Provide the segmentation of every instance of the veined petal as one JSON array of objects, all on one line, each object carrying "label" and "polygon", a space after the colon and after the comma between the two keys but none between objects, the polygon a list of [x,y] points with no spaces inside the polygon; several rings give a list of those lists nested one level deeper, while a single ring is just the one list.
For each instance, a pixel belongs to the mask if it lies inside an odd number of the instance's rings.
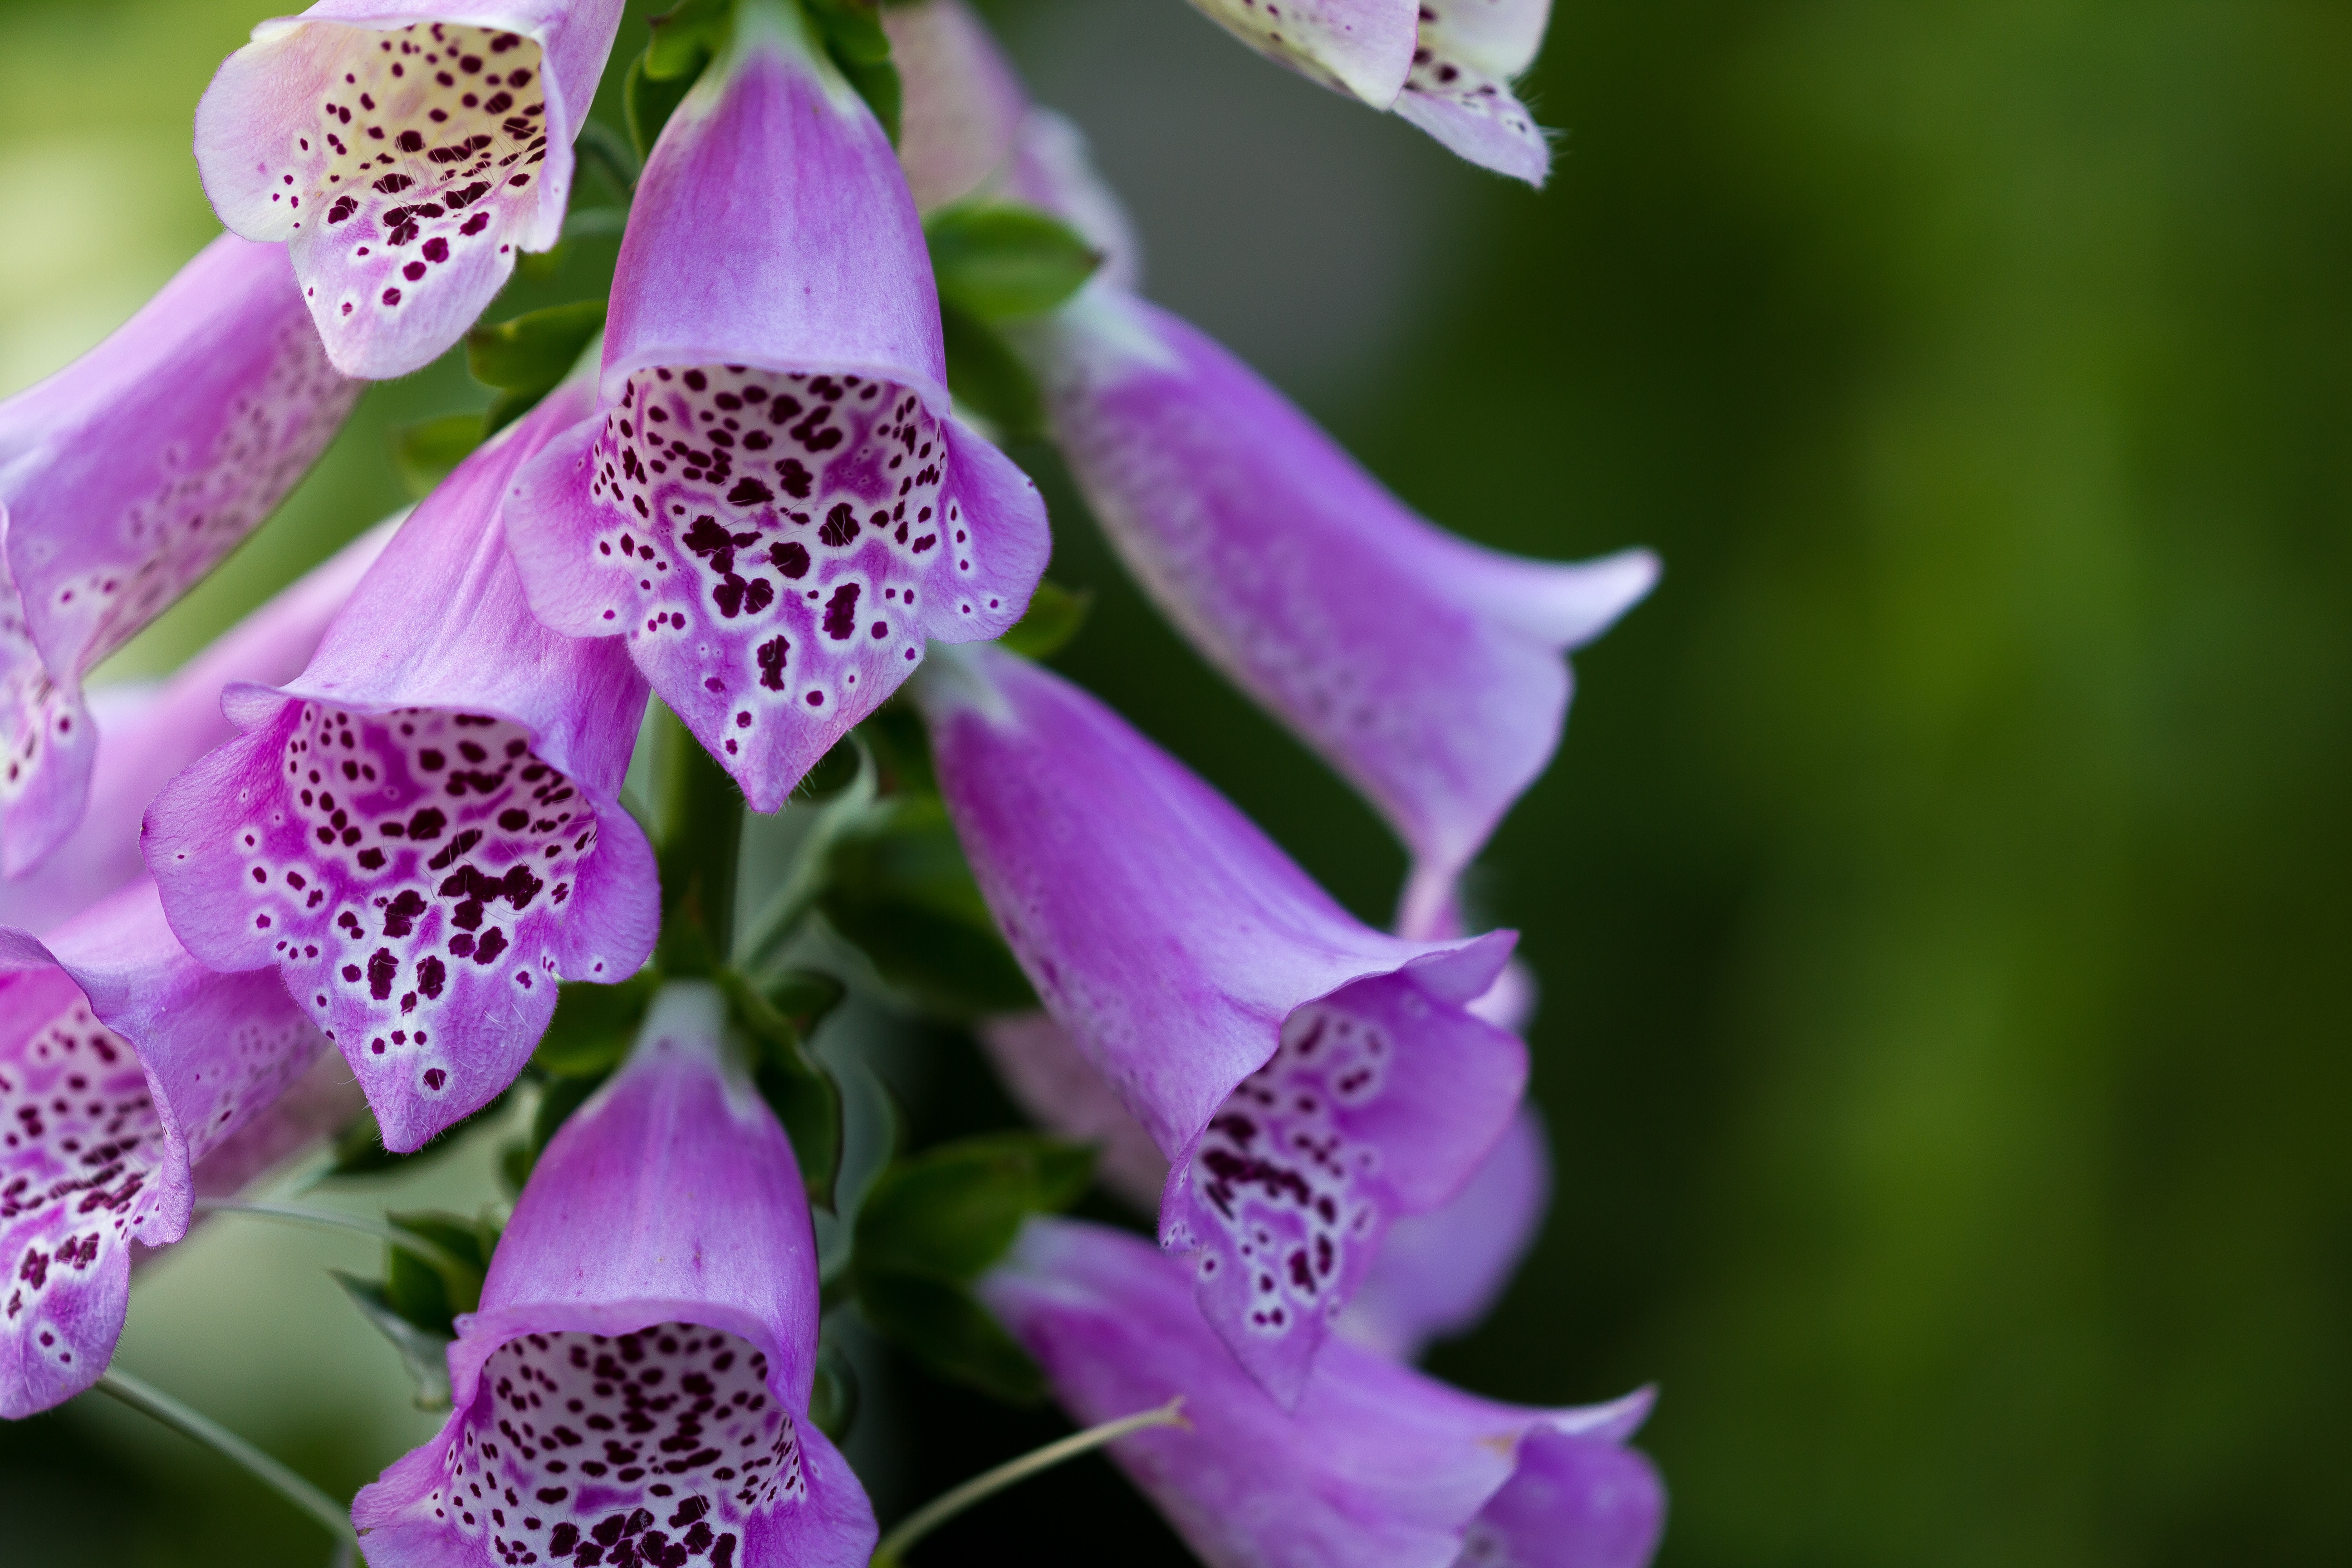
[{"label": "veined petal", "polygon": [[422,368],[457,340],[511,274],[516,249],[546,250],[559,238],[573,170],[572,147],[618,29],[623,0],[519,0],[420,12],[368,0],[327,0],[297,16],[266,21],[220,68],[195,111],[195,153],[207,195],[226,226],[248,238],[288,241],[304,297],[331,360],[349,375],[384,379]]},{"label": "veined petal", "polygon": [[878,12],[902,85],[903,101],[898,154],[918,209],[928,212],[971,195],[1002,170],[1012,154],[1028,102],[1021,81],[981,20],[960,0],[918,0],[885,6]]},{"label": "veined petal", "polygon": [[774,811],[805,772],[917,668],[928,639],[955,643],[1000,636],[1024,611],[1050,547],[1042,500],[1014,465],[949,415],[937,310],[920,226],[887,141],[864,104],[803,35],[797,10],[744,4],[727,58],[711,66],[672,118],[646,165],[617,267],[597,418],[567,433],[522,472],[508,511],[509,533],[534,608],[548,624],[577,637],[623,636],[639,668],[761,811]]},{"label": "veined petal", "polygon": [[221,711],[222,691],[234,681],[274,683],[291,679],[310,658],[326,625],[392,535],[394,522],[379,524],[247,616],[159,686],[99,689],[89,695],[99,740],[86,808],[75,827],[31,873],[0,885],[0,924],[41,933],[145,872],[138,844],[145,805],[173,775],[238,732]]},{"label": "veined petal", "polygon": [[1510,933],[1443,942],[1403,942],[1355,922],[1230,805],[1093,699],[1013,655],[982,648],[928,679],[920,690],[942,792],[986,900],[1044,1004],[1172,1163],[1160,1209],[1162,1244],[1194,1255],[1202,1309],[1238,1358],[1281,1400],[1296,1399],[1328,1321],[1353,1290],[1391,1217],[1443,1205],[1502,1133],[1526,1079],[1525,1047],[1465,1010],[1507,960]]},{"label": "veined petal", "polygon": [[308,1068],[323,1041],[268,975],[216,975],[183,950],[165,923],[152,884],[142,879],[60,928],[45,944],[17,931],[0,931],[0,1414],[15,1418],[54,1405],[89,1386],[105,1368],[123,1322],[132,1243],[160,1247],[185,1234],[192,1194],[191,1165],[226,1145]]},{"label": "veined petal", "polygon": [[1086,139],[1075,123],[1051,110],[1032,109],[1022,122],[1005,189],[1007,195],[1059,216],[1104,256],[1102,264],[1092,282],[1130,290],[1139,288],[1142,272],[1140,239],[1124,205],[1093,168]]},{"label": "veined petal", "polygon": [[1528,69],[1539,47],[1549,17],[1549,0],[1423,0],[1412,70],[1392,110],[1467,161],[1540,187],[1548,175],[1551,149],[1546,135],[1513,92],[1510,79]]},{"label": "veined petal", "polygon": [[1571,688],[1562,653],[1600,635],[1655,581],[1656,559],[1637,550],[1578,566],[1525,561],[1480,549],[1422,522],[1290,404],[1203,334],[1137,298],[1095,288],[1027,337],[1045,380],[1055,435],[1087,500],[1125,562],[1164,612],[1221,668],[1347,776],[1389,820],[1416,858],[1404,930],[1430,931],[1458,875],[1556,749]]},{"label": "veined petal", "polygon": [[1167,1180],[1170,1162],[1061,1026],[1048,1013],[1035,1012],[984,1019],[975,1032],[1013,1102],[1046,1131],[1071,1142],[1097,1145],[1097,1177],[1142,1213],[1156,1213]]},{"label": "veined petal", "polygon": [[615,641],[565,638],[533,619],[498,529],[498,504],[520,463],[586,407],[588,390],[574,382],[466,461],[404,524],[336,617],[301,679],[281,688],[233,687],[225,706],[243,733],[176,777],[148,810],[143,850],[180,936],[205,962],[226,972],[274,967],[358,1074],[391,1149],[409,1151],[495,1097],[519,1071],[551,1017],[559,978],[618,982],[641,966],[656,935],[659,894],[649,847],[617,797],[645,704],[646,689]]},{"label": "veined petal", "polygon": [[360,1493],[352,1510],[373,1568],[488,1568],[514,1562],[695,1563],[727,1568],[863,1568],[877,1537],[870,1506],[845,1462],[808,1416],[820,1314],[815,1242],[793,1153],[784,1133],[723,1043],[725,1003],[712,985],[684,982],[660,993],[628,1063],[556,1135],[536,1166],[493,1258],[478,1312],[460,1316],[449,1359],[455,1408],[441,1432]]},{"label": "veined petal", "polygon": [[1349,92],[1378,110],[1391,106],[1402,89],[1413,58],[1417,17],[1423,8],[1412,0],[1192,0],[1194,6],[1258,52],[1337,90]]},{"label": "veined petal", "polygon": [[12,878],[30,868],[72,828],[82,810],[97,741],[81,692],[82,677],[178,597],[271,512],[339,429],[361,389],[329,365],[305,320],[283,247],[224,236],[210,244],[125,325],[72,365],[0,405],[0,522],[5,522],[5,560],[0,560],[0,870]]},{"label": "veined petal", "polygon": [[1078,1222],[1033,1219],[1008,1260],[981,1281],[981,1298],[1042,1364],[1057,1399],[1082,1425],[1109,1420],[1182,1395],[1189,1427],[1145,1430],[1114,1443],[1109,1453],[1211,1568],[1382,1568],[1386,1565],[1526,1564],[1537,1568],[1642,1568],[1654,1549],[1663,1518],[1663,1490],[1647,1458],[1624,1446],[1651,1403],[1646,1392],[1604,1405],[1545,1411],[1475,1398],[1343,1341],[1328,1348],[1292,1413],[1279,1409],[1241,1374],[1188,1307],[1183,1268],[1124,1233]]}]

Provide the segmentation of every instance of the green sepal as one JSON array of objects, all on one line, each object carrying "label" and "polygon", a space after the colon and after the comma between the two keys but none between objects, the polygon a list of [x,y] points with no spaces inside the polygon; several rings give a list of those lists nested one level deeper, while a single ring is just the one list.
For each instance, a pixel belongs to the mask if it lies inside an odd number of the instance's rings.
[{"label": "green sepal", "polygon": [[1074,592],[1047,580],[1039,581],[1023,617],[998,639],[1001,646],[1033,660],[1045,660],[1068,644],[1080,630],[1091,607],[1091,590]]},{"label": "green sepal", "polygon": [[619,1064],[632,1045],[660,982],[657,974],[646,970],[614,985],[571,981],[559,985],[557,1009],[530,1059],[533,1067],[555,1079],[601,1078]]},{"label": "green sepal", "polygon": [[453,1336],[415,1325],[394,1307],[384,1282],[364,1279],[339,1269],[328,1271],[366,1321],[394,1348],[404,1369],[415,1385],[415,1405],[420,1411],[446,1411],[452,1403],[446,1352]]},{"label": "green sepal", "polygon": [[454,1315],[475,1310],[499,1230],[487,1220],[471,1220],[444,1213],[418,1211],[387,1213],[386,1220],[394,1228],[434,1245],[441,1255],[429,1258],[394,1243],[387,1243],[383,1303],[408,1323],[432,1332],[454,1335]]},{"label": "green sepal", "polygon": [[924,226],[939,298],[992,323],[1040,315],[1059,306],[1077,291],[1101,265],[1104,258],[1070,226],[1043,212],[1016,203],[990,201],[947,207],[930,216]]},{"label": "green sepal", "polygon": [[804,10],[823,37],[828,57],[873,112],[895,148],[900,139],[904,86],[891,58],[889,40],[879,22],[877,6],[870,0],[805,0]]},{"label": "green sepal", "polygon": [[394,464],[411,498],[422,500],[485,439],[484,419],[481,414],[461,412],[390,428],[386,435]]},{"label": "green sepal", "polygon": [[820,1342],[809,1405],[809,1420],[837,1444],[845,1441],[854,1423],[862,1399],[859,1381],[847,1356],[830,1339]]},{"label": "green sepal", "polygon": [[684,79],[690,84],[708,62],[722,50],[731,29],[735,0],[682,0],[668,11],[649,20],[650,41],[640,58],[649,77],[658,80]]},{"label": "green sepal", "polygon": [[1065,1209],[1084,1194],[1091,1178],[1095,1152],[1024,1131],[962,1139],[893,1163],[868,1192],[856,1223],[853,1265],[861,1283],[879,1277],[905,1275],[948,1282],[971,1281],[1008,1251],[1028,1215]]},{"label": "green sepal", "polygon": [[738,972],[728,970],[718,976],[734,1019],[757,1051],[752,1079],[786,1131],[800,1165],[811,1204],[831,1212],[844,1151],[844,1115],[841,1091],[827,1068],[806,1047],[802,1031],[761,991]]},{"label": "green sepal", "polygon": [[625,77],[623,91],[624,112],[630,138],[641,160],[648,158],[665,125],[694,84],[700,71],[674,78],[655,77],[646,72],[647,51],[632,61]]},{"label": "green sepal", "polygon": [[941,1377],[971,1385],[1010,1404],[1027,1405],[1042,1401],[1045,1384],[1039,1367],[961,1285],[908,1276],[889,1276],[862,1281],[858,1300],[860,1310],[874,1326]]},{"label": "green sepal", "polygon": [[482,419],[485,437],[526,413],[563,381],[604,322],[607,306],[604,300],[588,300],[539,310],[494,325],[477,325],[465,337],[468,370],[477,381],[501,390]]},{"label": "green sepal", "polygon": [[444,1131],[421,1148],[408,1153],[395,1153],[385,1149],[373,1111],[364,1110],[338,1135],[332,1147],[331,1163],[320,1179],[368,1177],[407,1169],[415,1163],[436,1157],[451,1149],[467,1131],[502,1114],[512,1090],[510,1087],[476,1112]]},{"label": "green sepal", "polygon": [[1045,413],[1043,394],[1034,375],[999,331],[982,319],[943,300],[940,304],[945,363],[951,398],[959,410],[979,415],[1006,438],[1032,437],[1045,433]]},{"label": "green sepal", "polygon": [[834,845],[816,906],[837,933],[862,950],[883,980],[922,1008],[943,1018],[966,1019],[1034,1007],[1035,996],[993,924],[940,800],[918,793],[895,799]]}]

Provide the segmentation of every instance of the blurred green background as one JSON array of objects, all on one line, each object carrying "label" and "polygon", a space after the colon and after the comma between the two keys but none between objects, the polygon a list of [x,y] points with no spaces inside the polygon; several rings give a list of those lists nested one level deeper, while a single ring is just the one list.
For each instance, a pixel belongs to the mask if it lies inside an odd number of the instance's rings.
[{"label": "blurred green background", "polygon": [[[1587,657],[1565,750],[1496,840],[1476,890],[1494,921],[1519,927],[1545,992],[1532,1042],[1559,1177],[1544,1243],[1491,1324],[1433,1358],[1443,1374],[1517,1400],[1593,1400],[1654,1380],[1664,1397],[1644,1438],[1674,1491],[1665,1564],[2306,1564],[2352,1556],[2352,1063],[2343,1014],[2352,866],[2352,9],[2338,4],[1891,0],[1561,0],[1530,92],[1561,153],[1541,196],[1456,164],[1413,133],[1255,60],[1174,0],[1008,0],[992,7],[1038,95],[1076,116],[1141,222],[1150,290],[1259,363],[1428,515],[1493,545],[1560,558],[1647,542],[1669,563],[1661,591]],[[126,317],[212,230],[185,144],[194,100],[255,15],[224,0],[0,1],[0,392],[29,385]],[[365,1266],[367,1247],[217,1224],[141,1279],[125,1362],[347,1490],[430,1426],[319,1265]],[[1059,579],[1098,590],[1094,619],[1060,662],[1214,778],[1354,908],[1384,918],[1402,861],[1368,811],[1191,656],[1124,584],[1046,451],[1023,450],[1054,502]],[[0,1562],[315,1563],[319,1537],[182,1443],[89,1401],[0,1433]],[[119,661],[116,674],[155,673],[401,499],[384,427],[487,399],[448,364],[375,392],[324,465],[261,537]],[[1181,1561],[1108,1467],[1090,1462],[940,1536],[932,1560]],[[901,1373],[882,1381],[861,1444],[900,1453],[873,1477],[886,1514],[1052,1430]],[[919,1128],[988,1115],[961,1041],[909,1033],[908,1095]],[[419,1178],[437,1203],[488,1190],[481,1149]]]}]

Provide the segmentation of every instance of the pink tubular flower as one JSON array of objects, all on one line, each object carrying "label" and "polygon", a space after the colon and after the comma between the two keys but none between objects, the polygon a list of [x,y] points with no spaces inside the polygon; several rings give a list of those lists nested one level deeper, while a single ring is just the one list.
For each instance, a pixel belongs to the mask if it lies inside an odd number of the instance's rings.
[{"label": "pink tubular flower", "polygon": [[100,739],[82,819],[33,872],[0,885],[0,923],[39,934],[146,872],[138,844],[146,804],[173,775],[238,732],[221,712],[221,692],[234,681],[273,683],[291,679],[310,658],[325,627],[393,533],[389,521],[373,529],[268,602],[157,687],[100,688],[90,694]]},{"label": "pink tubular flower", "polygon": [[175,931],[199,958],[225,972],[273,966],[353,1067],[392,1150],[410,1151],[497,1095],[519,1071],[552,1014],[558,978],[619,982],[645,962],[656,934],[659,899],[650,847],[616,798],[645,705],[645,688],[616,643],[576,641],[533,620],[498,527],[498,504],[519,464],[587,406],[587,389],[575,382],[473,455],[404,525],[357,587],[301,677],[285,687],[233,687],[224,707],[244,733],[176,777],[148,810],[144,848]]},{"label": "pink tubular flower", "polygon": [[1548,24],[1550,0],[1192,0],[1195,5],[1252,47],[1307,77],[1380,109],[1394,111],[1472,163],[1540,187],[1549,169],[1549,143],[1513,92],[1509,82],[1532,64]]},{"label": "pink tubular flower", "polygon": [[816,1247],[793,1153],[781,1127],[725,1048],[723,999],[708,984],[683,983],[659,994],[629,1062],[557,1135],[539,1162],[496,1250],[477,1311],[460,1317],[448,1357],[455,1407],[441,1431],[360,1493],[352,1510],[373,1568],[487,1568],[514,1563],[695,1564],[714,1568],[864,1568],[877,1536],[869,1503],[840,1454],[808,1418],[820,1318]]},{"label": "pink tubular flower", "polygon": [[1466,1394],[1345,1342],[1328,1346],[1292,1413],[1280,1410],[1239,1372],[1190,1308],[1181,1268],[1124,1233],[1084,1223],[1033,1218],[1007,1261],[980,1281],[980,1297],[1043,1366],[1058,1402],[1080,1423],[1100,1423],[1181,1396],[1189,1428],[1147,1430],[1118,1440],[1109,1453],[1211,1568],[1436,1568],[1491,1564],[1528,1568],[1640,1568],[1650,1561],[1663,1524],[1664,1491],[1647,1458],[1624,1446],[1651,1405],[1646,1391],[1602,1406],[1547,1410],[1506,1405]]},{"label": "pink tubular flower", "polygon": [[295,272],[330,358],[347,374],[380,380],[422,368],[457,340],[511,274],[516,250],[548,250],[561,235],[573,168],[572,149],[618,29],[622,0],[506,0],[436,12],[362,0],[324,0],[299,16],[265,21],[223,65],[195,110],[195,153],[206,192],[226,226],[250,239],[289,242]]},{"label": "pink tubular flower", "polygon": [[192,1164],[231,1146],[316,1057],[322,1039],[268,974],[215,974],[184,951],[165,923],[152,884],[142,879],[40,940],[0,929],[0,1416],[19,1417],[58,1404],[89,1386],[105,1369],[124,1321],[132,1245],[162,1246],[184,1236],[191,1215]]},{"label": "pink tubular flower", "polygon": [[1415,858],[1399,928],[1412,935],[1445,930],[1457,877],[1556,750],[1571,690],[1563,652],[1593,639],[1649,590],[1659,570],[1654,556],[1633,550],[1579,566],[1535,563],[1475,547],[1417,519],[1302,414],[1214,342],[1176,318],[1116,289],[1095,287],[1024,336],[1046,386],[1053,431],[1104,531],[1154,601],[1209,658],[1346,775],[1390,821]]},{"label": "pink tubular flower", "polygon": [[1525,1047],[1465,1010],[1507,961],[1510,933],[1452,942],[1404,942],[1357,923],[1223,798],[1087,695],[1008,653],[977,649],[922,685],[941,790],[988,904],[1043,1002],[1172,1163],[1160,1208],[1162,1244],[1195,1255],[1201,1306],[1234,1353],[1278,1399],[1296,1400],[1328,1322],[1360,1281],[1391,1218],[1444,1204],[1503,1132],[1525,1082]]},{"label": "pink tubular flower", "polygon": [[34,867],[74,826],[83,808],[97,742],[80,684],[89,670],[151,621],[264,520],[338,431],[360,390],[330,366],[306,321],[284,248],[224,236],[210,244],[124,326],[64,371],[0,404],[0,522],[5,522],[5,571],[0,571],[0,871],[13,878]]},{"label": "pink tubular flower", "polygon": [[971,195],[1005,171],[1029,106],[1022,84],[981,21],[961,0],[915,0],[884,6],[878,14],[902,84],[903,104],[898,152],[917,209],[927,212]]},{"label": "pink tubular flower", "polygon": [[534,608],[548,624],[579,637],[623,635],[640,669],[761,811],[776,810],[803,773],[915,669],[927,642],[993,638],[1020,617],[1051,542],[1035,488],[1007,459],[949,416],[939,317],[920,226],[882,128],[811,40],[797,9],[743,0],[726,54],[708,69],[668,122],[641,179],[614,288],[597,416],[560,437],[522,473],[508,512],[510,539]]}]

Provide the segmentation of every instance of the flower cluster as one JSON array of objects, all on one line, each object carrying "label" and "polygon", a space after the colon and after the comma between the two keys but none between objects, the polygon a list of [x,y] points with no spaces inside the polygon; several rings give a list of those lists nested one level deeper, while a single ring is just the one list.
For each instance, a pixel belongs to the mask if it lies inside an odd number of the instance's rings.
[{"label": "flower cluster", "polygon": [[[355,1503],[371,1563],[863,1564],[877,1547],[873,1509],[835,1443],[845,1415],[820,1334],[843,1299],[920,1357],[986,1385],[1044,1387],[1086,1423],[1181,1397],[1189,1426],[1122,1436],[1112,1454],[1210,1563],[1643,1564],[1662,1527],[1659,1482],[1627,1440],[1650,1402],[1526,1410],[1454,1392],[1408,1363],[1485,1313],[1540,1220],[1549,1176],[1520,1034],[1533,994],[1508,932],[1467,929],[1460,878],[1557,747],[1571,689],[1565,654],[1602,633],[1655,579],[1644,552],[1569,566],[1495,554],[1423,521],[1232,353],[1141,297],[1134,233],[1067,122],[1034,105],[963,0],[688,0],[617,81],[633,142],[588,119],[622,23],[619,0],[503,0],[448,16],[331,0],[257,28],[197,106],[195,155],[225,234],[103,346],[0,408],[6,679],[0,841],[0,1412],[47,1409],[100,1378],[123,1321],[133,1248],[178,1241],[205,1194],[232,1191],[352,1111],[332,1086],[355,1082],[386,1160],[534,1089],[512,1215],[443,1294],[447,1421]],[[1049,437],[1126,566],[1202,654],[1363,794],[1412,856],[1392,931],[1353,918],[1210,785],[1040,660],[1070,602],[1042,581],[1052,541],[1040,492],[994,440]],[[431,363],[463,338],[536,352],[452,472],[154,689],[82,689],[82,678],[263,520],[333,436],[362,384]],[[1541,41],[1546,0],[1195,0],[1254,48],[1417,124],[1473,162],[1540,184],[1548,148],[1508,85]],[[822,959],[863,985],[969,1020],[1013,1095],[1055,1137],[1096,1144],[1107,1186],[1156,1215],[1157,1240],[1039,1214],[1068,1201],[1071,1143],[1033,1138],[917,1152],[848,1190],[841,1086],[805,1037],[837,994]],[[582,149],[626,205],[608,297],[476,327],[524,253],[571,245]],[[735,934],[740,821],[803,795],[812,826],[759,931]],[[839,1213],[855,1247],[821,1274],[811,1201]]]}]

